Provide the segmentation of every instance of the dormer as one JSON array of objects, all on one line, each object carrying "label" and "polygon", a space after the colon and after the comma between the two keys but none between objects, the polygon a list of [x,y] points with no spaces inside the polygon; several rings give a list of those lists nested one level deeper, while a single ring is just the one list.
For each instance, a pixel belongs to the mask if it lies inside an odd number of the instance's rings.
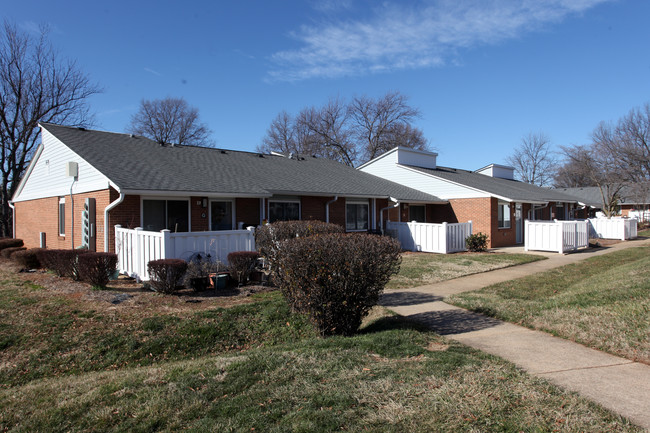
[{"label": "dormer", "polygon": [[435,169],[437,166],[436,161],[438,154],[433,152],[424,151],[401,147],[397,147],[397,163],[399,164],[412,166],[426,168]]},{"label": "dormer", "polygon": [[509,180],[514,180],[514,167],[507,166],[496,164],[491,164],[475,171],[477,173],[496,178],[508,179]]}]

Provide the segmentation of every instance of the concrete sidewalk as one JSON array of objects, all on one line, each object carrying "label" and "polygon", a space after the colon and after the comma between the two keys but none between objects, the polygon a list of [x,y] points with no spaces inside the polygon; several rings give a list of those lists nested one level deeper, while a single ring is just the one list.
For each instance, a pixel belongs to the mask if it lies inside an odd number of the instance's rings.
[{"label": "concrete sidewalk", "polygon": [[464,277],[435,284],[403,290],[388,291],[382,296],[381,304],[400,314],[425,324],[437,332],[467,345],[508,360],[530,373],[544,378],[566,389],[574,391],[627,418],[650,431],[650,366],[608,354],[541,332],[497,320],[444,303],[443,298],[449,295],[479,289],[486,286],[543,271],[622,249],[649,244],[646,239],[622,242],[607,248],[587,250],[567,255],[541,253],[549,259],[527,264]]}]

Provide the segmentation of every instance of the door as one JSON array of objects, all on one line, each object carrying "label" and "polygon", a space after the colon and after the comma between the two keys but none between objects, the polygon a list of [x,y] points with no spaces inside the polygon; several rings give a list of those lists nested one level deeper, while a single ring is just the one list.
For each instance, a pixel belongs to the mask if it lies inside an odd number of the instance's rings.
[{"label": "door", "polygon": [[516,204],[515,209],[515,215],[516,237],[516,243],[520,244],[521,243],[523,242],[523,226],[522,209],[522,205],[520,204]]}]

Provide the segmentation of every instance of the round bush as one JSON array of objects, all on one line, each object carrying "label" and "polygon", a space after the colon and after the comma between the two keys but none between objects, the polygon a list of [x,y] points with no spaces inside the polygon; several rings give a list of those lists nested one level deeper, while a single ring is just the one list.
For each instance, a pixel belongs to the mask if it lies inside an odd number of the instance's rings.
[{"label": "round bush", "polygon": [[181,259],[162,259],[150,261],[147,266],[150,279],[149,283],[153,290],[167,294],[171,294],[175,292],[181,283],[187,269],[187,262]]},{"label": "round bush", "polygon": [[41,264],[38,258],[41,248],[27,249],[29,250],[19,251],[15,252],[11,257],[24,268],[29,269],[37,269],[41,267]]},{"label": "round bush", "polygon": [[280,287],[285,297],[294,310],[308,314],[311,321],[322,335],[350,335],[357,331],[363,319],[378,302],[381,293],[392,275],[398,273],[401,260],[401,248],[399,242],[391,238],[361,234],[328,234],[304,238],[297,238],[284,241],[280,244],[277,256],[278,276]]},{"label": "round bush", "polygon": [[237,278],[239,285],[245,284],[248,280],[254,269],[260,254],[255,251],[238,251],[229,253],[227,257],[231,276]]},{"label": "round bush", "polygon": [[466,238],[465,242],[467,249],[471,252],[482,252],[487,251],[488,235],[480,232],[471,235]]}]

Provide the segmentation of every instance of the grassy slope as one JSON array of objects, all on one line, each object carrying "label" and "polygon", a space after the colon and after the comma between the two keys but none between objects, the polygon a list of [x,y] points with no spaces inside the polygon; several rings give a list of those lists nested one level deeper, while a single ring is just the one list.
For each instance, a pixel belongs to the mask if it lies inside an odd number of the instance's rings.
[{"label": "grassy slope", "polygon": [[483,254],[447,254],[404,254],[399,274],[392,277],[386,289],[397,289],[415,287],[473,274],[522,264],[545,259],[543,256],[528,254],[497,254],[493,253]]},{"label": "grassy slope", "polygon": [[636,427],[579,397],[524,374],[509,363],[449,341],[398,318],[382,313],[358,337],[318,339],[302,317],[291,314],[277,292],[255,298],[258,302],[226,309],[153,315],[146,309],[111,315],[87,308],[93,304],[74,302],[69,297],[25,283],[5,275],[0,288],[1,327],[0,370],[3,385],[0,394],[0,430],[20,432],[115,431],[279,431],[473,431],[640,431]]},{"label": "grassy slope", "polygon": [[622,250],[542,273],[485,288],[479,291],[466,293],[450,297],[447,301],[456,305],[529,327],[538,329],[634,360],[650,363],[650,262],[650,247]]}]

